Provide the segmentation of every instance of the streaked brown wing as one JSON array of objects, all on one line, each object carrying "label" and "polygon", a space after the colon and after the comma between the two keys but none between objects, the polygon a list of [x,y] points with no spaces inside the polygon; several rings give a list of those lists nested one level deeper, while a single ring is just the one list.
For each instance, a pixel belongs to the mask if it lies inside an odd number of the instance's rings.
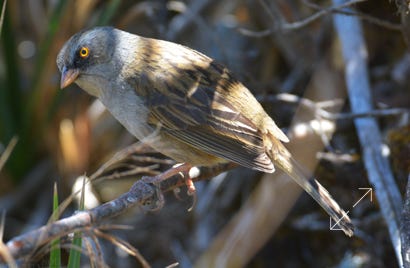
[{"label": "streaked brown wing", "polygon": [[[150,107],[149,123],[154,125],[161,126],[163,131],[180,140],[194,147],[209,153],[234,162],[246,167],[268,172],[274,172],[273,164],[265,152],[261,133],[251,121],[241,114],[214,88],[218,86],[218,81],[209,80],[209,74],[205,75],[200,69],[194,70],[178,70],[178,81],[171,74],[154,78],[156,83],[149,83],[149,78],[145,83],[147,100],[146,104]],[[217,74],[210,77],[217,78]]]}]

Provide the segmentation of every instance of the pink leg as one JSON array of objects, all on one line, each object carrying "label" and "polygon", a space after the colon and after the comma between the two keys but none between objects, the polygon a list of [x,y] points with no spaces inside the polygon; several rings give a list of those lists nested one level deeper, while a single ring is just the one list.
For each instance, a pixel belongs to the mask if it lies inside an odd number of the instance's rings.
[{"label": "pink leg", "polygon": [[194,184],[192,180],[189,175],[189,172],[192,167],[192,165],[185,163],[182,164],[177,166],[175,166],[160,174],[156,176],[152,177],[144,177],[144,181],[148,183],[158,183],[178,174],[181,174],[185,180],[186,185],[188,189],[187,191],[188,195],[194,195],[196,191],[195,188]]}]

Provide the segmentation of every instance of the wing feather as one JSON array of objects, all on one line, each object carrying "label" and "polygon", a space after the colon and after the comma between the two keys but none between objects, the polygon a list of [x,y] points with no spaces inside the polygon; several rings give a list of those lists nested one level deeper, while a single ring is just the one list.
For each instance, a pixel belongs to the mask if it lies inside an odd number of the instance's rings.
[{"label": "wing feather", "polygon": [[146,103],[150,110],[149,123],[153,125],[161,126],[161,130],[181,141],[210,154],[235,162],[243,166],[267,172],[274,172],[274,167],[271,160],[265,152],[263,141],[263,135],[255,124],[237,109],[225,98],[224,94],[229,94],[230,87],[245,87],[231,77],[226,77],[226,70],[217,65],[211,63],[206,69],[196,65],[178,66],[174,66],[167,72],[161,73],[161,75],[150,73],[144,74],[144,84],[138,83],[145,89],[136,89],[143,92],[146,97]]}]

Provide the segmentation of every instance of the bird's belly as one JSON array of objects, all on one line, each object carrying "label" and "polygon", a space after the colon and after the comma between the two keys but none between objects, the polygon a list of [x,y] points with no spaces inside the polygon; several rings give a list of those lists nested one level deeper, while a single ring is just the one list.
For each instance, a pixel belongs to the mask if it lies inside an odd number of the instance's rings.
[{"label": "bird's belly", "polygon": [[[170,136],[163,132],[159,129],[153,129],[149,132],[141,133],[141,128],[138,129],[139,133],[138,134],[132,131],[129,131],[132,133],[142,142],[150,146],[159,152],[173,159],[178,162],[183,163],[188,163],[194,166],[211,166],[222,163],[229,162],[222,158],[209,154],[179,140]],[[150,128],[147,124],[144,129],[148,129]]]},{"label": "bird's belly", "polygon": [[165,133],[164,130],[161,130],[161,126],[155,127],[152,126],[147,123],[148,119],[147,119],[149,112],[143,104],[142,100],[135,95],[136,94],[125,93],[119,99],[109,98],[103,98],[102,101],[116,119],[133,135],[142,142],[146,143],[159,152],[179,162],[189,163],[194,166],[210,166],[222,163],[229,162],[226,160],[204,152]]},{"label": "bird's belly", "polygon": [[151,142],[150,139],[146,139],[147,144],[159,152],[179,162],[189,163],[194,166],[212,166],[217,164],[229,162],[224,159],[210,154],[200,150],[176,139],[167,135],[163,133],[162,134],[154,135]]}]

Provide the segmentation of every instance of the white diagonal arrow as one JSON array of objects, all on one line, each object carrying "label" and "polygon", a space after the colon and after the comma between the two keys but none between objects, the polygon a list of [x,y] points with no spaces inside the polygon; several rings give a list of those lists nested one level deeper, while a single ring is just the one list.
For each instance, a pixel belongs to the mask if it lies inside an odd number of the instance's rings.
[{"label": "white diagonal arrow", "polygon": [[357,188],[360,190],[367,190],[365,194],[353,205],[353,208],[367,195],[370,193],[370,200],[372,203],[372,188]]},{"label": "white diagonal arrow", "polygon": [[345,214],[332,225],[332,217],[330,217],[329,225],[329,229],[332,231],[340,231],[338,230],[342,231],[344,229],[338,228],[336,227],[343,218],[347,217],[347,216],[349,212],[348,210]]}]

